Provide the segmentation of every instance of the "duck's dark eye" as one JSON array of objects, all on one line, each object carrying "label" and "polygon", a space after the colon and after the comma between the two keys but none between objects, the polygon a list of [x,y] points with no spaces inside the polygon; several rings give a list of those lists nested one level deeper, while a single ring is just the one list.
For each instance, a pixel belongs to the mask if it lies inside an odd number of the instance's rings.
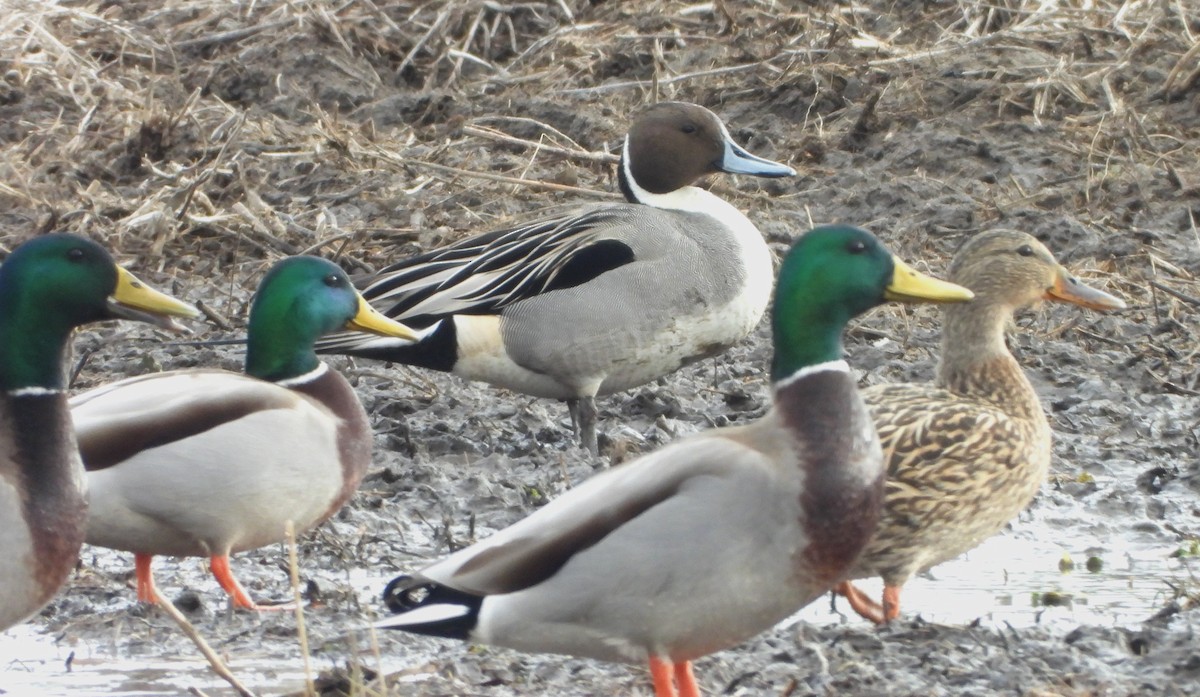
[{"label": "duck's dark eye", "polygon": [[333,287],[338,287],[342,285],[343,281],[341,277],[337,274],[331,274],[322,279],[326,286]]},{"label": "duck's dark eye", "polygon": [[72,262],[80,262],[84,259],[85,255],[83,250],[79,248],[73,248],[67,251],[67,256],[68,260]]},{"label": "duck's dark eye", "polygon": [[858,254],[863,253],[866,249],[866,243],[860,240],[853,240],[848,243],[846,247],[847,251],[851,254]]},{"label": "duck's dark eye", "polygon": [[681,128],[682,132],[686,134],[692,134],[697,131],[697,127],[692,123],[684,123]]},{"label": "duck's dark eye", "polygon": [[1029,245],[1023,245],[1017,249],[1017,253],[1022,256],[1029,257],[1034,255],[1034,249]]}]

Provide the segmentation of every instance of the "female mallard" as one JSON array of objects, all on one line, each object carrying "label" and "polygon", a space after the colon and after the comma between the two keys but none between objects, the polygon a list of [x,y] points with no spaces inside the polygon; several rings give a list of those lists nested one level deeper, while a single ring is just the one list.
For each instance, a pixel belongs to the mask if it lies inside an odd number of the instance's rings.
[{"label": "female mallard", "polygon": [[315,257],[292,257],[276,264],[262,281],[250,311],[245,375],[219,370],[181,370],[123,380],[76,397],[70,403],[88,479],[90,505],[86,541],[91,544],[134,552],[139,599],[153,603],[155,592],[150,566],[153,555],[209,556],[213,574],[238,607],[258,608],[229,570],[229,553],[260,547],[284,539],[287,520],[299,531],[311,528],[335,513],[355,491],[371,461],[372,434],[366,413],[346,380],[317,359],[312,346],[319,336],[343,328],[414,340],[411,330],[371,309],[336,265]]},{"label": "female mallard", "polygon": [[86,509],[83,476],[65,395],[64,352],[72,331],[80,325],[110,318],[130,318],[175,327],[169,317],[195,317],[199,313],[187,304],[152,290],[114,263],[110,255],[95,243],[73,235],[54,234],[36,238],[16,248],[0,267],[0,517],[0,631],[22,621],[48,602],[74,567],[83,538]]},{"label": "female mallard", "polygon": [[883,577],[885,584],[882,608],[847,581],[837,587],[858,613],[877,623],[898,617],[900,588],[912,575],[968,551],[998,531],[1027,506],[1046,477],[1051,455],[1051,430],[1036,393],[1007,347],[1004,333],[1015,312],[1045,299],[1101,310],[1125,308],[1123,301],[1083,284],[1056,261],[1049,250],[1030,235],[1014,231],[994,231],[975,236],[962,247],[952,263],[949,277],[976,293],[972,303],[945,309],[941,360],[936,384],[887,384],[862,390],[888,458],[884,508],[877,534],[855,565],[849,578]]},{"label": "female mallard", "polygon": [[635,387],[729,348],[756,327],[769,301],[773,259],[759,231],[742,213],[718,197],[691,184],[715,171],[773,177],[794,175],[792,168],[753,156],[734,143],[723,123],[710,111],[694,104],[667,102],[648,107],[635,121],[624,143],[618,179],[629,203],[594,207],[581,214],[546,216],[532,224],[481,235],[396,263],[367,280],[363,295],[390,316],[426,330],[418,343],[340,336],[317,343],[319,350],[404,363],[444,371],[535,396],[567,400],[581,443],[593,453],[597,450],[594,397]]},{"label": "female mallard", "polygon": [[752,424],[703,432],[595,476],[520,522],[415,574],[394,579],[385,592],[386,605],[398,614],[378,626],[522,649],[568,654],[618,662],[649,662],[657,695],[698,695],[690,660],[734,645],[786,618],[839,580],[874,530],[882,489],[882,453],[842,352],[841,333],[850,318],[885,301],[951,301],[971,298],[966,289],[919,275],[889,255],[874,237],[858,228],[822,227],[799,238],[782,264],[774,307],[773,410]]}]

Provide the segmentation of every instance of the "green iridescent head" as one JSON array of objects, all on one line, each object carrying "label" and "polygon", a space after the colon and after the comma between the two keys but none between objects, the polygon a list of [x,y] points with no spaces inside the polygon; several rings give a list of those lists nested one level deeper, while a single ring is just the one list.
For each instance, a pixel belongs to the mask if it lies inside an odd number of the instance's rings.
[{"label": "green iridescent head", "polygon": [[263,278],[254,299],[249,316],[246,373],[264,380],[279,381],[296,377],[315,370],[319,363],[313,347],[319,337],[340,330],[352,330],[415,341],[420,337],[406,326],[385,317],[370,307],[355,289],[344,271],[331,262],[311,255],[286,258],[274,265]]},{"label": "green iridescent head", "polygon": [[797,238],[781,265],[772,314],[775,352],[772,368],[772,380],[783,380],[801,368],[842,358],[842,333],[850,319],[886,301],[911,302],[956,302],[968,300],[973,296],[964,288],[920,274],[889,253],[875,236],[862,229],[845,225],[830,225],[816,228]]},{"label": "green iridescent head", "polygon": [[122,318],[153,322],[167,328],[178,329],[170,317],[195,317],[200,314],[190,305],[149,288],[127,271],[116,266],[108,252],[92,241],[71,234],[51,234],[35,238],[19,246],[0,266],[0,388],[8,390],[33,387],[63,389],[62,355],[71,331],[81,325],[99,320]]}]

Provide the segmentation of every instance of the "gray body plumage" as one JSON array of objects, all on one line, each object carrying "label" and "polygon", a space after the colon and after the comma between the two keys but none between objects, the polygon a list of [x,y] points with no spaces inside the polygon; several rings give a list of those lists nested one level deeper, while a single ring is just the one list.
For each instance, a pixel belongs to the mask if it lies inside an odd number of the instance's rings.
[{"label": "gray body plumage", "polygon": [[[733,307],[746,282],[746,269],[728,262],[739,255],[736,237],[710,217],[695,213],[668,212],[644,206],[625,205],[607,210],[608,223],[590,231],[595,239],[616,240],[630,247],[634,261],[606,272],[589,283],[540,294],[512,304],[500,311],[500,328],[505,351],[517,365],[563,382],[562,390],[538,396],[569,398],[583,393],[584,383],[599,380],[595,394],[606,394],[643,384],[690,362],[720,352],[744,336],[757,322],[763,310],[756,305],[743,310]],[[497,383],[520,391],[525,385]],[[720,314],[729,310],[728,321],[721,321]],[[488,375],[468,375],[482,380]],[[652,228],[654,235],[640,233]],[[693,331],[703,324],[705,331]]]},{"label": "gray body plumage", "polygon": [[750,333],[767,308],[773,278],[771,255],[758,229],[731,204],[691,184],[708,173],[725,172],[774,177],[794,175],[792,168],[755,157],[734,144],[723,124],[710,111],[691,104],[663,103],[650,107],[631,129],[623,150],[619,180],[629,203],[591,208],[582,214],[546,215],[533,223],[469,238],[389,266],[362,284],[363,296],[391,317],[429,328],[419,344],[337,335],[318,342],[318,351],[394,361],[436,369],[531,395],[569,400],[585,447],[596,451],[594,396],[635,387],[668,374],[689,363],[719,353]]},{"label": "gray body plumage", "polygon": [[[735,645],[786,618],[836,583],[867,540],[874,526],[882,488],[882,459],[872,426],[844,363],[779,389],[775,408],[755,423],[701,433],[587,480],[524,520],[421,571],[409,586],[432,582],[478,599],[469,639],[529,651],[562,653],[617,662],[640,663],[655,655],[683,662]],[[407,629],[431,616],[461,618],[464,609],[422,607],[379,624]],[[809,415],[824,412],[838,427]]]}]

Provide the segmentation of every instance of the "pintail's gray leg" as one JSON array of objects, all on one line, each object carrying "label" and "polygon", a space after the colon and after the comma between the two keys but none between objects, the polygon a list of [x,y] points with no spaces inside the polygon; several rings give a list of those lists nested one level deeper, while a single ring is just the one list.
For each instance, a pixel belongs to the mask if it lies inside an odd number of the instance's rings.
[{"label": "pintail's gray leg", "polygon": [[575,434],[579,441],[580,446],[584,448],[593,455],[598,455],[598,446],[596,426],[597,416],[597,408],[593,396],[587,396],[567,400],[567,404]]}]

